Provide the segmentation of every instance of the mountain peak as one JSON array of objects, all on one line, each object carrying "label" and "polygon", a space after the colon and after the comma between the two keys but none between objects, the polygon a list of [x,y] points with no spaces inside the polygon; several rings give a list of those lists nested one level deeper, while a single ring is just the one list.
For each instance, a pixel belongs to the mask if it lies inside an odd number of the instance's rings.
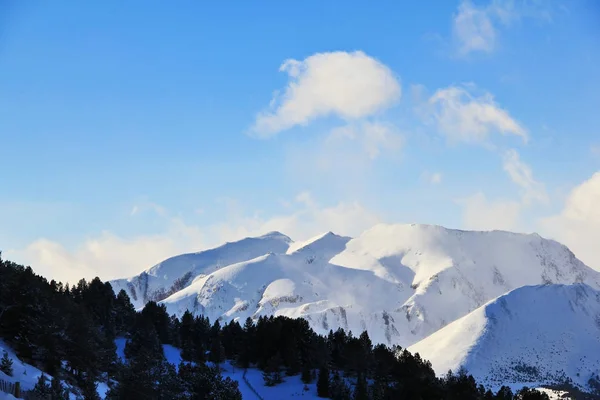
[{"label": "mountain peak", "polygon": [[288,236],[278,231],[271,231],[264,234],[255,238],[262,239],[279,239],[287,243],[293,243],[293,240]]},{"label": "mountain peak", "polygon": [[291,254],[310,251],[323,253],[321,255],[329,259],[344,249],[346,244],[352,239],[349,237],[341,236],[329,231],[313,237],[305,241],[297,242],[291,244],[286,254]]}]

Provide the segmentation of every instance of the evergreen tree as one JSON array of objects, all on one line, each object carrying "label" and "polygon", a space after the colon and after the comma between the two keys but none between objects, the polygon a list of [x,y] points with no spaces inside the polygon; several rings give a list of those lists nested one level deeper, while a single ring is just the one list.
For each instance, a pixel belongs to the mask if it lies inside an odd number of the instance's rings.
[{"label": "evergreen tree", "polygon": [[189,394],[190,398],[196,400],[242,400],[241,394],[239,391],[237,382],[233,381],[229,378],[223,379],[219,374],[216,368],[209,367],[205,364],[198,364],[194,365],[186,364],[180,364],[179,369],[179,379],[183,386],[184,392]]},{"label": "evergreen tree", "polygon": [[9,376],[13,376],[13,363],[12,359],[9,358],[8,353],[4,350],[2,359],[0,361],[0,370],[4,373]]},{"label": "evergreen tree", "polygon": [[310,368],[306,365],[304,365],[302,369],[301,376],[301,381],[306,384],[311,383],[313,378],[312,377],[312,373]]},{"label": "evergreen tree", "polygon": [[97,388],[97,383],[93,381],[94,380],[90,378],[86,378],[80,385],[80,387],[84,400],[101,400],[100,396],[98,395]]},{"label": "evergreen tree", "polygon": [[362,375],[359,375],[357,379],[357,383],[354,390],[354,394],[353,399],[356,400],[369,400],[368,391],[368,385],[365,376],[361,374]]},{"label": "evergreen tree", "polygon": [[266,386],[274,386],[284,381],[281,374],[281,358],[277,352],[276,354],[269,359],[263,373],[263,378]]},{"label": "evergreen tree", "polygon": [[526,387],[524,387],[516,393],[514,399],[517,400],[549,400],[549,396],[545,393],[541,392],[537,390]]},{"label": "evergreen tree", "polygon": [[331,380],[329,389],[331,400],[352,400],[352,394],[351,390],[344,380],[337,371],[335,371]]},{"label": "evergreen tree", "polygon": [[64,387],[58,377],[54,377],[50,384],[49,392],[51,400],[68,400],[69,396],[68,392]]},{"label": "evergreen tree", "polygon": [[125,290],[121,289],[117,295],[114,302],[115,326],[116,335],[122,336],[129,332],[134,325],[136,313],[134,306],[132,304],[129,296]]},{"label": "evergreen tree", "polygon": [[322,367],[319,371],[317,383],[317,395],[320,397],[325,398],[329,397],[330,393],[329,386],[329,369]]},{"label": "evergreen tree", "polygon": [[47,379],[47,377],[42,373],[38,379],[37,383],[34,387],[33,392],[36,395],[41,398],[45,398],[50,395],[51,395],[50,386],[46,383]]},{"label": "evergreen tree", "polygon": [[498,391],[495,396],[495,400],[513,400],[513,393],[509,386],[502,386]]}]

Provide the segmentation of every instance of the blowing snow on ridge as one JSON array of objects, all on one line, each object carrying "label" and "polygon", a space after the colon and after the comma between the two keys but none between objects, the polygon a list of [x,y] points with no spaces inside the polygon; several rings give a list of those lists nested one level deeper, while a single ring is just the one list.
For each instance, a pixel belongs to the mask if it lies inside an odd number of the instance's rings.
[{"label": "blowing snow on ridge", "polygon": [[356,334],[366,330],[375,342],[410,346],[475,310],[495,298],[524,285],[584,283],[595,289],[600,289],[600,273],[584,265],[563,245],[535,234],[528,235],[499,231],[484,232],[455,230],[429,225],[381,225],[371,228],[355,239],[338,236],[330,232],[298,244],[282,234],[273,233],[257,238],[249,238],[206,251],[174,257],[165,261],[135,277],[111,282],[117,289],[124,288],[140,307],[149,300],[161,300],[170,313],[180,316],[187,310],[225,321],[259,317],[263,315],[281,315],[306,318],[314,330],[323,334],[341,327]]}]

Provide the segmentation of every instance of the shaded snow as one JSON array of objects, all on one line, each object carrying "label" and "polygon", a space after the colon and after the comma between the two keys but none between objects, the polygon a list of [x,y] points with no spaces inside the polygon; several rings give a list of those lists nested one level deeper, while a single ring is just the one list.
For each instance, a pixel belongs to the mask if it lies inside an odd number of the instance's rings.
[{"label": "shaded snow", "polygon": [[600,373],[600,292],[584,284],[568,285],[527,286],[515,290],[494,300],[442,329],[409,348],[410,352],[417,352],[424,358],[430,360],[437,373],[441,375],[451,369],[455,371],[462,366],[479,381],[494,388],[507,383],[525,384],[531,387],[564,382],[565,377],[570,377],[579,387],[586,388],[589,378]]}]

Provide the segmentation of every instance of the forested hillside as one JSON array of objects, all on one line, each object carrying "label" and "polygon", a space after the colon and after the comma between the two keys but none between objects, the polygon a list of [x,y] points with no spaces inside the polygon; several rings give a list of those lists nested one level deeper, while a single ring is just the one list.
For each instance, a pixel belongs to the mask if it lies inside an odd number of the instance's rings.
[{"label": "forested hillside", "polygon": [[[241,324],[236,321],[225,324],[186,312],[181,319],[168,315],[165,306],[149,301],[141,312],[136,312],[125,290],[115,294],[110,284],[96,278],[89,282],[82,280],[72,287],[36,275],[31,268],[0,259],[0,338],[17,353],[18,357],[56,378],[45,383],[42,377],[35,391],[52,399],[66,399],[66,391],[82,399],[98,399],[97,386],[99,382],[109,384],[107,399],[241,399],[238,383],[220,375],[219,365],[226,360],[240,368],[260,368],[266,385],[278,385],[292,375],[300,375],[304,383],[316,382],[318,395],[325,399],[545,399],[547,395],[526,388],[514,394],[507,386],[494,393],[480,385],[464,371],[457,371],[442,378],[436,377],[430,363],[400,347],[374,346],[366,333],[352,333],[339,329],[326,336],[318,336],[305,320],[282,317],[262,317],[255,321],[248,319]],[[173,366],[165,359],[162,349],[163,343],[181,348],[183,363]],[[127,338],[124,363],[117,356],[115,341],[119,337]],[[10,359],[0,363],[0,376],[12,374]]]}]

